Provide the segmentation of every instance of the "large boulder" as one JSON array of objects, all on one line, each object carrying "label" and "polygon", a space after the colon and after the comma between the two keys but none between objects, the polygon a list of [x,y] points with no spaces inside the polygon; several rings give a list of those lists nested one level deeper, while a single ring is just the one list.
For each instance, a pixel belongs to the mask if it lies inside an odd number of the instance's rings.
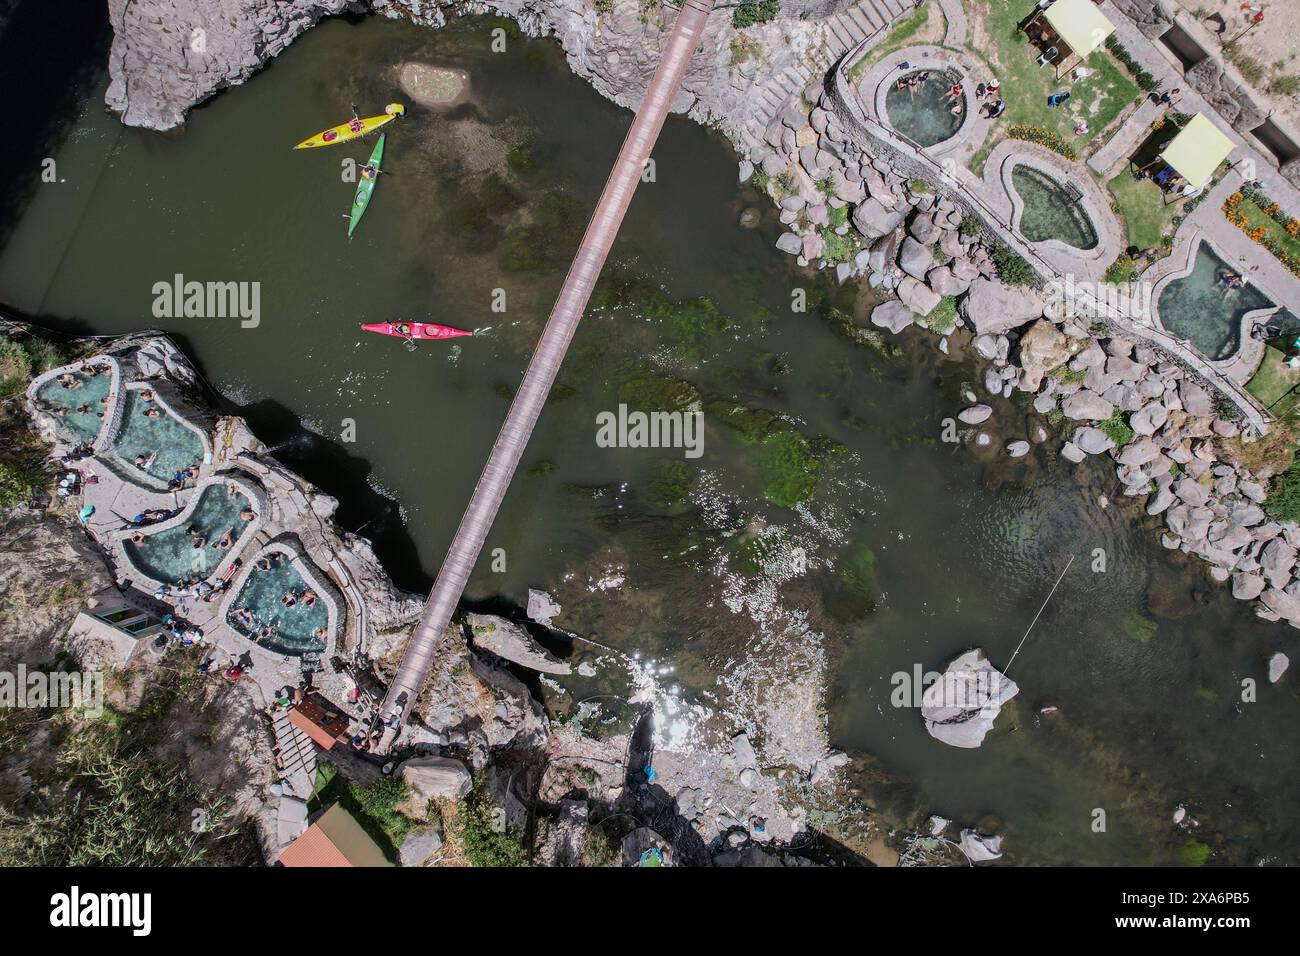
[{"label": "large boulder", "polygon": [[456,801],[468,794],[472,786],[471,775],[463,763],[453,758],[434,756],[410,758],[399,765],[397,775],[426,800],[442,799]]},{"label": "large boulder", "polygon": [[942,296],[954,296],[959,295],[967,291],[970,285],[970,280],[957,277],[948,265],[933,267],[925,277],[927,285],[934,291]]},{"label": "large boulder", "polygon": [[872,324],[886,329],[894,333],[898,333],[913,323],[915,316],[911,309],[900,301],[890,300],[877,305],[871,312],[870,319]]},{"label": "large boulder", "polygon": [[1108,451],[1114,447],[1114,442],[1103,430],[1093,427],[1081,427],[1075,431],[1072,440],[1072,444],[1087,454],[1101,454]]},{"label": "large boulder", "polygon": [[1043,300],[1040,294],[1033,289],[1012,287],[991,279],[979,278],[973,281],[962,305],[962,314],[977,334],[1005,332],[1019,327],[1043,315]]},{"label": "large boulder", "polygon": [[923,316],[927,315],[936,308],[941,300],[941,296],[920,281],[910,276],[905,276],[898,284],[896,290],[899,300],[917,314]]},{"label": "large boulder", "polygon": [[399,861],[402,866],[417,867],[421,865],[440,849],[443,842],[440,831],[436,826],[428,829],[413,832],[406,837],[399,850]]},{"label": "large boulder", "polygon": [[919,280],[924,279],[929,270],[935,266],[934,255],[928,247],[909,235],[905,237],[899,251],[898,264],[907,274]]},{"label": "large boulder", "polygon": [[929,734],[942,742],[958,748],[978,748],[992,726],[1003,705],[1018,693],[1018,686],[989,663],[980,648],[975,648],[952,661],[941,678],[925,689],[922,699],[922,716]]},{"label": "large boulder", "polygon": [[1110,417],[1114,410],[1113,405],[1103,397],[1085,388],[1066,396],[1061,403],[1061,408],[1064,415],[1071,420],[1085,420],[1104,421]]},{"label": "large boulder", "polygon": [[1020,338],[1019,351],[1020,363],[1024,371],[1022,386],[1026,391],[1037,391],[1045,374],[1066,362],[1072,354],[1069,341],[1051,322],[1045,319],[1039,319]]},{"label": "large boulder", "polygon": [[543,673],[566,675],[571,673],[571,666],[557,659],[544,648],[521,626],[504,618],[491,615],[470,613],[468,619],[475,646],[526,668]]},{"label": "large boulder", "polygon": [[901,213],[885,207],[880,200],[873,196],[855,206],[852,215],[852,224],[865,236],[872,238],[882,236],[894,230],[902,221],[903,217]]},{"label": "large boulder", "polygon": [[561,613],[562,608],[547,591],[529,588],[527,598],[527,608],[526,612],[529,619],[546,626],[551,626],[553,618]]}]

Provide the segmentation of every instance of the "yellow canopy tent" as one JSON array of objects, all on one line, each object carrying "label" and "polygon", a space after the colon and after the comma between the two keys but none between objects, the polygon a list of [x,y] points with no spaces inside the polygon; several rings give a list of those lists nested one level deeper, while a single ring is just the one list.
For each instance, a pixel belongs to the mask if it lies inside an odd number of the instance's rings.
[{"label": "yellow canopy tent", "polygon": [[1114,26],[1091,0],[1056,0],[1051,5],[1037,13],[1025,27],[1037,25],[1047,48],[1040,59],[1040,65],[1054,61],[1057,65],[1056,73],[1059,77],[1073,57],[1083,59],[1100,47],[1114,31]]},{"label": "yellow canopy tent", "polygon": [[1222,161],[1228,157],[1234,147],[1233,142],[1201,113],[1197,113],[1163,150],[1159,156],[1166,164],[1174,168],[1195,191],[1204,187]]}]

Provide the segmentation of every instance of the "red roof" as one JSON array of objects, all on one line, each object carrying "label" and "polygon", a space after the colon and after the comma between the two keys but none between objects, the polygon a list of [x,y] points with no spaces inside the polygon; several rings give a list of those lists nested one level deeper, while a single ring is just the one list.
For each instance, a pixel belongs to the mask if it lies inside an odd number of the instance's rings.
[{"label": "red roof", "polygon": [[291,724],[304,732],[317,744],[325,750],[330,750],[347,731],[347,721],[345,717],[323,707],[310,698],[306,698],[288,712],[287,719]]}]

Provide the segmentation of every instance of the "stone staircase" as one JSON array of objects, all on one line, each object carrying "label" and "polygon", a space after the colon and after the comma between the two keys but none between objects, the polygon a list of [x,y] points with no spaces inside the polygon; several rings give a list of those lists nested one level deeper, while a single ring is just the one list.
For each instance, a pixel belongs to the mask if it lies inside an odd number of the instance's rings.
[{"label": "stone staircase", "polygon": [[789,103],[797,99],[812,83],[821,79],[832,65],[852,47],[873,34],[884,35],[895,21],[912,13],[915,8],[912,0],[860,0],[836,15],[820,20],[821,36],[811,52],[801,58],[799,62],[776,73],[754,88],[752,96],[754,108],[741,134],[742,145],[748,150],[763,145],[767,127]]}]

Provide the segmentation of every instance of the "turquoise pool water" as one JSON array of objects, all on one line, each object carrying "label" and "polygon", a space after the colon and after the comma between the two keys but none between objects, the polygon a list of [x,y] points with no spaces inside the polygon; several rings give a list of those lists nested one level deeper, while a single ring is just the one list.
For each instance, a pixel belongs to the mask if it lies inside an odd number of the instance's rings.
[{"label": "turquoise pool water", "polygon": [[[233,602],[227,620],[233,628],[251,639],[265,626],[273,627],[273,633],[259,642],[260,646],[277,653],[300,657],[318,655],[325,650],[325,642],[316,636],[316,632],[328,626],[328,612],[323,600],[317,600],[311,608],[300,599],[309,586],[285,555],[281,553],[275,566],[268,570],[253,569]],[[255,622],[251,627],[245,624],[236,612],[243,607],[252,612]],[[290,590],[300,598],[293,607],[285,607],[281,597]]]},{"label": "turquoise pool water", "polygon": [[1012,171],[1012,182],[1024,205],[1019,231],[1029,240],[1035,242],[1056,239],[1081,250],[1095,249],[1099,241],[1094,226],[1079,202],[1054,178],[1021,164]]},{"label": "turquoise pool water", "polygon": [[[56,409],[67,409],[67,414],[59,417],[60,425],[67,435],[77,443],[92,442],[97,438],[105,414],[108,408],[102,401],[108,393],[112,377],[111,372],[106,370],[103,374],[91,376],[73,372],[74,378],[82,383],[82,387],[77,389],[67,388],[59,382],[57,377],[51,378],[36,390],[36,400],[46,403]],[[86,411],[77,411],[85,405]]]},{"label": "turquoise pool water", "polygon": [[[142,545],[125,542],[125,551],[131,564],[154,580],[170,583],[195,583],[208,577],[224,564],[232,549],[222,550],[213,546],[228,530],[233,529],[232,539],[237,542],[247,523],[238,517],[242,509],[250,506],[249,498],[238,492],[232,497],[225,486],[213,484],[204,489],[194,510],[181,524],[147,535]],[[189,527],[197,529],[208,541],[203,547],[194,548],[194,540],[188,532]]]},{"label": "turquoise pool water", "polygon": [[[952,104],[946,96],[953,80],[943,71],[930,71],[930,78],[917,87],[897,88],[898,77],[886,95],[886,112],[891,126],[925,148],[951,138],[960,127],[969,104],[962,96],[963,113],[957,114],[951,112]],[[902,79],[918,75],[921,71],[913,71],[904,75]]]},{"label": "turquoise pool water", "polygon": [[1199,350],[1211,359],[1224,359],[1236,352],[1239,346],[1241,320],[1248,312],[1273,306],[1274,302],[1248,282],[1244,287],[1225,295],[1217,280],[1221,272],[1231,268],[1205,244],[1201,243],[1198,248],[1192,273],[1169,282],[1158,298],[1157,306],[1161,323],[1170,331],[1189,340]]},{"label": "turquoise pool water", "polygon": [[[123,474],[148,486],[166,488],[168,481],[178,472],[202,461],[204,448],[198,436],[162,406],[141,396],[140,390],[126,389],[121,426],[111,453],[123,467]],[[137,468],[134,463],[136,455],[157,455],[148,469]],[[155,410],[158,414],[152,418],[146,413]]]}]

